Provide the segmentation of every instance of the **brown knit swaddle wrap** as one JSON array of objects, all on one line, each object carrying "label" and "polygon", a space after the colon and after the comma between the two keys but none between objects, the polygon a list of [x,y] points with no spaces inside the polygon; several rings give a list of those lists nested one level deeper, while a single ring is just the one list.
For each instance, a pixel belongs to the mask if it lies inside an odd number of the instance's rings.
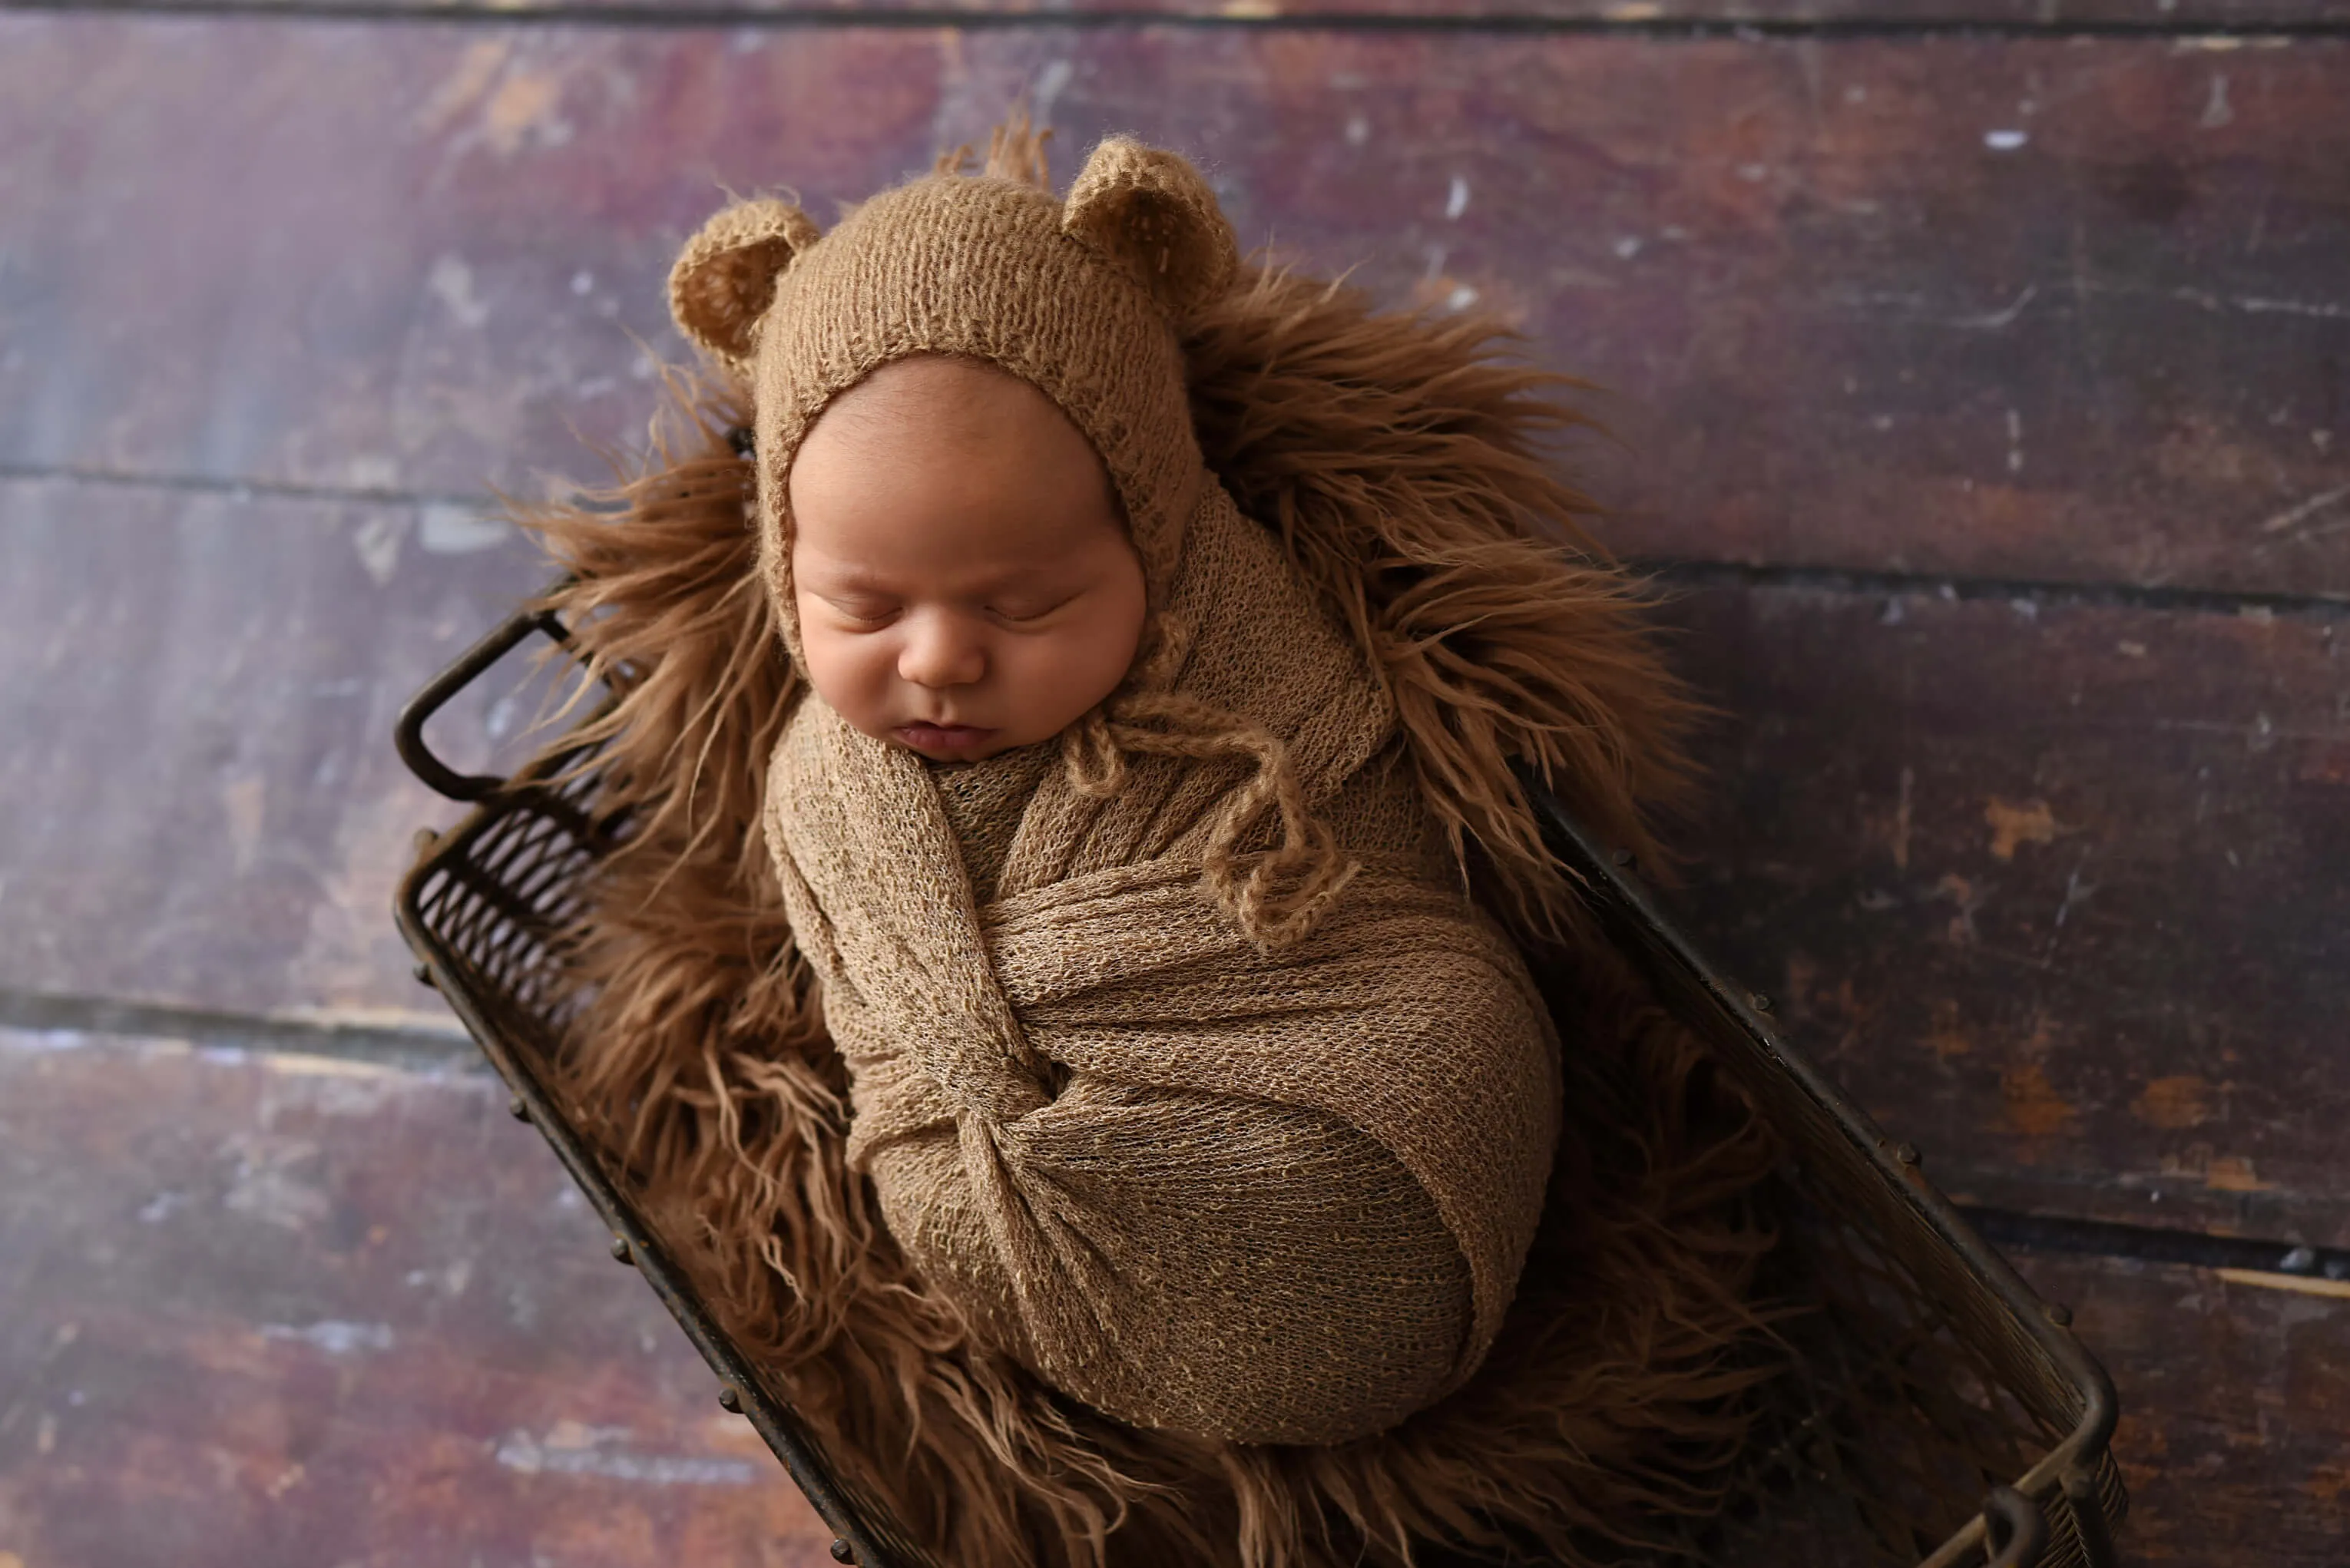
[{"label": "brown knit swaddle wrap", "polygon": [[1507,937],[1475,908],[1399,754],[1397,713],[1359,650],[1311,597],[1282,549],[1204,471],[1190,425],[1174,321],[1231,275],[1231,235],[1196,172],[1172,156],[1112,141],[1097,152],[1066,204],[1015,181],[934,178],[876,198],[826,237],[781,203],[752,204],[679,265],[680,319],[697,327],[692,280],[714,264],[775,267],[774,298],[748,318],[698,323],[754,385],[764,560],[787,639],[792,632],[787,485],[791,456],[825,402],[889,359],[931,351],[977,357],[1041,386],[1094,441],[1123,501],[1151,593],[1152,628],[1128,683],[1056,751],[1048,743],[949,773],[852,729],[814,694],[802,698],[772,759],[765,823],[793,930],[821,981],[825,1021],[852,1075],[851,1163],[870,1176],[889,1231],[928,1284],[958,1304],[978,1334],[1069,1394],[1133,1424],[1253,1442],[1333,1442],[1383,1429],[1462,1384],[1492,1344],[1536,1228],[1555,1134],[1558,1070],[1547,1015]]},{"label": "brown knit swaddle wrap", "polygon": [[[1366,764],[1386,748],[1394,720],[1342,643],[1315,622],[1274,546],[1216,493],[1197,519],[1175,598],[1208,617],[1174,689],[1244,714],[1284,741],[1319,817],[1363,867],[1303,940],[1266,952],[1202,887],[1203,857],[1232,770],[1185,758],[1136,758],[1110,799],[1084,794],[1052,757],[1007,836],[973,813],[961,836],[937,776],[910,753],[858,733],[813,699],[792,720],[770,777],[768,826],[795,931],[824,980],[826,1020],[853,1074],[851,1159],[872,1174],[890,1231],[929,1280],[961,1303],[984,1335],[1066,1390],[1128,1421],[1256,1441],[1332,1441],[1381,1428],[1447,1392],[1475,1369],[1499,1324],[1535,1225],[1552,1150],[1557,1084],[1545,1014],[1507,940],[1444,883],[1409,782]],[[965,866],[993,836],[1003,861],[991,898],[975,899]],[[980,763],[972,772],[1020,768],[1016,756]]]}]

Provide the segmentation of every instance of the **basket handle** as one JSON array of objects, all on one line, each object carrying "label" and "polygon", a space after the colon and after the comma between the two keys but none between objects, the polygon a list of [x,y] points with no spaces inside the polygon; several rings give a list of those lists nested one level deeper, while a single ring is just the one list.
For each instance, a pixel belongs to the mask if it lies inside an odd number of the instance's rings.
[{"label": "basket handle", "polygon": [[422,734],[427,722],[457,694],[536,631],[561,646],[569,646],[568,632],[551,611],[525,609],[516,612],[432,680],[403,708],[395,727],[395,746],[405,765],[426,785],[448,799],[462,803],[476,802],[500,790],[508,781],[499,774],[461,774],[432,753]]},{"label": "basket handle", "polygon": [[2034,1568],[2041,1561],[2049,1536],[2043,1511],[2030,1499],[2005,1485],[1993,1487],[1985,1498],[1982,1509],[1989,1555],[1987,1568]]}]

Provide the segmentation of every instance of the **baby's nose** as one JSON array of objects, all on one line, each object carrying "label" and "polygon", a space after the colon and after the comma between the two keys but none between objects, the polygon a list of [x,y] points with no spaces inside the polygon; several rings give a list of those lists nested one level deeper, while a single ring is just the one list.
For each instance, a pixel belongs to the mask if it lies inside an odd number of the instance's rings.
[{"label": "baby's nose", "polygon": [[939,689],[976,683],[986,671],[985,652],[981,641],[946,618],[921,618],[910,628],[900,651],[897,670],[902,680],[926,688]]}]

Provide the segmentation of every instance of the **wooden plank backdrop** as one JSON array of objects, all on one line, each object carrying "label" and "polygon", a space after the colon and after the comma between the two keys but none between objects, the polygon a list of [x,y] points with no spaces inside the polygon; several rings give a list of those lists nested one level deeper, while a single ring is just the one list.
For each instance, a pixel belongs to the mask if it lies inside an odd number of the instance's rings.
[{"label": "wooden plank backdrop", "polygon": [[[709,1376],[658,1307],[602,1251],[603,1235],[531,1131],[509,1120],[487,1075],[400,1074],[313,1057],[251,1055],[162,1040],[0,1030],[0,1213],[11,1266],[0,1278],[0,1548],[39,1568],[253,1568],[254,1563],[547,1562],[571,1568],[650,1568],[680,1563],[799,1568],[828,1562],[827,1532],[738,1418],[719,1412]],[[2074,1303],[2078,1327],[2133,1396],[2116,1448],[2134,1494],[2132,1562],[2333,1563],[2350,1404],[2350,1312],[2303,1282],[2053,1254],[2020,1254],[2024,1272],[2049,1299]],[[2213,1544],[2260,1542],[2262,1554],[2215,1555]]]},{"label": "wooden plank backdrop", "polygon": [[604,1231],[533,1131],[513,1121],[488,1075],[424,1075],[320,1058],[196,1050],[178,1042],[0,1031],[0,1218],[8,1260],[0,1292],[0,1548],[32,1568],[255,1568],[259,1564],[549,1563],[600,1568],[686,1563],[788,1568],[829,1564],[830,1536],[745,1422],[720,1409],[708,1372],[651,1295],[606,1254]]},{"label": "wooden plank backdrop", "polygon": [[2128,1403],[2114,1447],[2134,1502],[2121,1543],[2124,1562],[2150,1564],[2325,1564],[2341,1561],[2345,1497],[2350,1497],[2350,1451],[2342,1439],[2350,1424],[2350,1299],[2339,1285],[2115,1259],[2025,1253],[2016,1259],[2023,1273],[2047,1299],[2074,1303],[2076,1333],[2101,1349]]},{"label": "wooden plank backdrop", "polygon": [[1799,1037],[1878,1118],[1928,1152],[1939,1184],[1990,1201],[2147,1223],[2192,1223],[2338,1245],[2350,1239],[2340,1130],[2350,1122],[2341,1021],[2350,1010],[2350,618],[2215,614],[1918,592],[1884,595],[1775,587],[1691,594],[1669,612],[1686,639],[1690,670],[1729,712],[1707,753],[1722,791],[1680,903],[1718,960],[1776,999]]},{"label": "wooden plank backdrop", "polygon": [[[792,183],[818,218],[984,129],[1024,92],[1059,129],[1063,173],[1096,135],[1125,128],[1198,154],[1246,237],[1425,309],[1498,308],[1624,437],[1576,453],[1617,509],[1611,542],[1662,572],[1681,660],[1726,711],[1704,747],[1721,784],[1675,907],[1948,1189],[2012,1210],[2350,1245],[2350,1072],[2338,1045],[2350,977],[2350,76],[2346,0],[1696,0],[934,7],[787,5],[276,7],[0,10],[0,1568],[217,1562],[814,1563],[825,1539],[582,1216],[562,1211],[560,1172],[454,1058],[447,1015],[412,982],[386,907],[413,827],[450,815],[404,776],[386,741],[399,702],[539,579],[528,546],[486,517],[485,485],[534,495],[602,475],[594,448],[633,450],[677,342],[660,302],[669,257],[724,192]],[[2350,1301],[2113,1258],[2026,1258],[2122,1385],[2137,1549],[2157,1561],[2331,1563],[2350,1449]],[[456,707],[434,739],[463,764],[515,755],[533,696]],[[368,1049],[402,1069],[286,1054]]]},{"label": "wooden plank backdrop", "polygon": [[[307,1012],[322,1021],[400,1023],[444,1013],[408,976],[411,961],[389,919],[389,890],[410,861],[415,827],[442,815],[438,799],[407,775],[387,742],[400,703],[550,574],[518,541],[466,508],[44,479],[0,480],[0,659],[10,673],[0,786],[11,806],[0,822],[0,953],[15,989],[231,1012]],[[469,769],[492,760],[491,729],[518,743],[536,709],[473,693],[434,725],[431,739]]]},{"label": "wooden plank backdrop", "polygon": [[0,297],[18,366],[0,389],[0,462],[31,469],[447,496],[584,468],[581,441],[631,441],[648,409],[646,348],[676,352],[659,287],[674,250],[729,190],[793,182],[816,215],[915,169],[1030,91],[1077,150],[1118,125],[1203,151],[1239,228],[1403,301],[1498,308],[1544,360],[1608,387],[1607,412],[1645,462],[1614,479],[1621,548],[1648,556],[2024,578],[2350,594],[2341,478],[2350,174],[2334,135],[2350,87],[2350,38],[2227,50],[2113,39],[1752,40],[1116,29],[728,31],[0,17],[0,140],[26,151],[7,175],[15,254]]},{"label": "wooden plank backdrop", "polygon": [[1111,26],[1165,19],[1198,26],[1340,27],[1402,23],[1649,33],[1698,28],[1807,32],[2033,31],[2057,34],[2104,31],[2170,35],[2201,29],[2267,37],[2329,31],[2350,17],[2345,0],[157,0],[145,10],[215,12],[323,11],[330,15],[433,15],[581,18],[659,26],[710,22],[827,23],[851,16],[918,26],[940,22],[965,27],[1022,25],[1033,19],[1077,17]]}]

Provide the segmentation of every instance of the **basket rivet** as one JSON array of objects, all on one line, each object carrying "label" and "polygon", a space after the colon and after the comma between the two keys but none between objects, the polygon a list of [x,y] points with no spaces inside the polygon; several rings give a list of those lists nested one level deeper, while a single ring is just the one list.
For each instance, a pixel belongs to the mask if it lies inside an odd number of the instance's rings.
[{"label": "basket rivet", "polygon": [[518,1092],[510,1096],[507,1107],[511,1116],[516,1120],[526,1122],[530,1120],[530,1111],[525,1100]]},{"label": "basket rivet", "polygon": [[429,988],[437,990],[437,981],[429,965],[421,960],[413,965],[412,973],[417,981]]},{"label": "basket rivet", "polygon": [[2073,1320],[2073,1314],[2068,1307],[2058,1303],[2050,1303],[2045,1310],[2045,1314],[2049,1321],[2060,1327],[2069,1326]]},{"label": "basket rivet", "polygon": [[420,857],[429,853],[437,846],[439,836],[435,830],[430,827],[419,827],[411,836],[412,852]]},{"label": "basket rivet", "polygon": [[846,1539],[835,1538],[830,1546],[830,1553],[836,1562],[847,1564],[855,1563],[854,1548]]},{"label": "basket rivet", "polygon": [[1758,992],[1750,994],[1750,1006],[1757,1012],[1769,1012],[1772,1009],[1772,999],[1765,993]]},{"label": "basket rivet", "polygon": [[718,1401],[724,1409],[733,1413],[741,1413],[743,1407],[740,1392],[734,1385],[730,1383],[722,1386],[718,1397]]},{"label": "basket rivet", "polygon": [[1915,1145],[1905,1142],[1898,1146],[1895,1151],[1896,1160],[1902,1165],[1915,1167],[1921,1163],[1922,1154]]},{"label": "basket rivet", "polygon": [[632,1262],[632,1251],[629,1241],[625,1237],[615,1236],[611,1241],[609,1250],[612,1257],[618,1262],[625,1264]]}]

